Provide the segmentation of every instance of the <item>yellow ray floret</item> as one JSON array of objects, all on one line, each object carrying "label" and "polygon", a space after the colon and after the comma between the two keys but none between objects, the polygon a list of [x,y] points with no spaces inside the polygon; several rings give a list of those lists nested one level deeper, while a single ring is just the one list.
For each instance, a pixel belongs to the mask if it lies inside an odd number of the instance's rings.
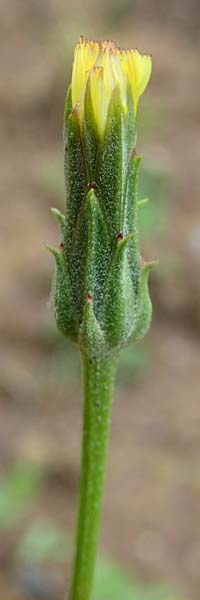
[{"label": "yellow ray floret", "polygon": [[99,44],[85,39],[81,37],[75,48],[73,69],[72,76],[72,101],[74,108],[81,100],[81,98],[84,93],[87,80],[89,74],[94,66],[98,56],[99,52]]},{"label": "yellow ray floret", "polygon": [[90,41],[81,37],[75,48],[74,60],[72,76],[72,105],[78,112],[81,126],[84,118],[84,104],[86,85],[89,83],[94,115],[99,134],[101,138],[104,132],[111,95],[117,84],[120,90],[121,104],[125,114],[127,111],[127,88],[130,84],[135,115],[137,114],[138,101],[147,86],[151,73],[152,64],[150,55],[141,55],[138,50],[119,50],[113,41],[97,42]]}]

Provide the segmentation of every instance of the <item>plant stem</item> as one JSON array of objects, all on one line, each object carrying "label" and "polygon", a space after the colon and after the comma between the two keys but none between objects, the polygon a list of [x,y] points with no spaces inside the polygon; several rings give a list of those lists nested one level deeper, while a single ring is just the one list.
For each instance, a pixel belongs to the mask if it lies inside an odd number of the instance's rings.
[{"label": "plant stem", "polygon": [[112,402],[113,386],[117,363],[116,357],[108,356],[90,360],[83,354],[82,356],[83,366],[84,401],[81,474],[78,518],[75,557],[70,600],[90,600],[92,591],[95,565],[99,534],[103,496],[107,451],[109,435],[111,406]]}]

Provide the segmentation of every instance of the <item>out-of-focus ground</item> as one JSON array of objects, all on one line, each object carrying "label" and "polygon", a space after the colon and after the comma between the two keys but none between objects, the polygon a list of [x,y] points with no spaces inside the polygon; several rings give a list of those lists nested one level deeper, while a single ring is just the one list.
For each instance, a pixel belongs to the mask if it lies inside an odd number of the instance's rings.
[{"label": "out-of-focus ground", "polygon": [[[152,53],[154,67],[150,86],[140,104],[138,151],[142,151],[144,168],[155,178],[156,206],[150,190],[150,211],[151,225],[147,221],[142,248],[146,258],[160,257],[160,263],[150,282],[155,314],[146,343],[124,355],[114,406],[101,545],[102,552],[109,555],[147,583],[165,581],[176,585],[182,599],[199,600],[200,578],[200,310],[200,226],[199,213],[200,157],[199,50],[200,10],[198,2],[118,2],[103,0],[99,5],[89,0],[83,5],[76,0],[72,3],[53,0],[10,0],[0,4],[0,98],[1,152],[0,169],[1,191],[1,277],[0,281],[1,303],[0,323],[1,333],[1,381],[0,458],[2,473],[0,490],[0,597],[4,600],[26,600],[30,598],[53,598],[54,584],[62,589],[70,574],[70,560],[46,562],[41,573],[44,591],[36,590],[32,572],[27,566],[26,544],[28,533],[41,523],[50,522],[70,536],[74,531],[78,484],[81,423],[81,398],[78,355],[61,340],[55,329],[48,302],[53,263],[42,242],[59,243],[59,233],[49,208],[63,205],[62,154],[62,120],[64,97],[70,74],[73,46],[80,33],[93,37],[115,37],[121,46],[133,46]],[[162,208],[159,204],[160,186],[167,182]]]}]

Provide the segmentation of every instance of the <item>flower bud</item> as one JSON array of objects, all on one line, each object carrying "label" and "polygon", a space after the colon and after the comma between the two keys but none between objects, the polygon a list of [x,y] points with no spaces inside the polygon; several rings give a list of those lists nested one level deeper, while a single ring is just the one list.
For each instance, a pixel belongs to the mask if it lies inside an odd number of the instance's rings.
[{"label": "flower bud", "polygon": [[64,117],[64,162],[66,194],[66,205],[65,216],[52,209],[61,226],[62,242],[59,249],[51,249],[56,259],[56,275],[53,294],[53,300],[57,325],[61,332],[78,343],[89,356],[94,356],[103,351],[114,351],[124,346],[131,340],[136,341],[145,335],[151,321],[151,304],[147,286],[148,275],[153,263],[142,264],[140,255],[137,216],[138,212],[137,185],[140,160],[135,151],[136,135],[136,119],[139,96],[145,91],[151,72],[151,56],[142,55],[136,50],[120,50],[111,42],[93,42],[81,38],[75,49],[72,82],[67,95]]}]

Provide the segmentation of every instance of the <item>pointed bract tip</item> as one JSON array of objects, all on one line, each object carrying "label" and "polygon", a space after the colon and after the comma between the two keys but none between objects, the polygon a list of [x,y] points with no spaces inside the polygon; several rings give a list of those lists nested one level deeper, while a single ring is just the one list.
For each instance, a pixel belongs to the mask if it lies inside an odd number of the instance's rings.
[{"label": "pointed bract tip", "polygon": [[141,266],[143,267],[147,265],[148,264],[148,260],[147,262],[143,257],[142,255],[141,258]]},{"label": "pointed bract tip", "polygon": [[87,192],[91,190],[96,190],[97,188],[97,184],[95,182],[91,182],[87,184]]},{"label": "pointed bract tip", "polygon": [[132,152],[131,153],[131,158],[134,158],[132,159],[136,158],[137,154],[136,148],[133,148]]},{"label": "pointed bract tip", "polygon": [[141,255],[141,267],[143,268],[148,266],[153,268],[155,266],[160,263],[158,259],[155,259],[151,261],[146,261]]},{"label": "pointed bract tip", "polygon": [[62,240],[58,246],[59,250],[63,251],[64,249],[64,243]]},{"label": "pointed bract tip", "polygon": [[146,205],[149,200],[149,198],[147,197],[143,198],[142,199],[137,201],[137,205],[140,207],[141,206]]},{"label": "pointed bract tip", "polygon": [[44,243],[45,248],[52,254],[56,257],[58,257],[59,253],[58,248],[56,248],[46,243]]}]

